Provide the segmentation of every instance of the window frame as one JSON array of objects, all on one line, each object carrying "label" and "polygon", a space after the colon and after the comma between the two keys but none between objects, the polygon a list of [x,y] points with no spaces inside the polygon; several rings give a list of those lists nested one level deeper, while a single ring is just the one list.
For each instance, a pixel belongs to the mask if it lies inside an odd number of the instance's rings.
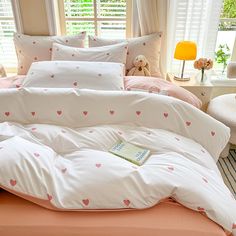
[{"label": "window frame", "polygon": [[[97,17],[97,7],[96,0],[93,0],[94,15],[95,16],[91,18],[83,17],[78,17],[73,19],[78,20],[85,21],[94,22],[95,27],[95,35],[98,35],[98,22],[101,21],[125,21],[126,23],[126,38],[130,37],[131,35],[131,14],[132,4],[132,0],[126,0],[126,19],[120,18],[113,18],[111,17],[107,18]],[[58,0],[58,9],[59,21],[60,27],[59,25],[60,31],[60,32],[62,35],[66,35],[66,22],[64,4],[64,0]]]}]

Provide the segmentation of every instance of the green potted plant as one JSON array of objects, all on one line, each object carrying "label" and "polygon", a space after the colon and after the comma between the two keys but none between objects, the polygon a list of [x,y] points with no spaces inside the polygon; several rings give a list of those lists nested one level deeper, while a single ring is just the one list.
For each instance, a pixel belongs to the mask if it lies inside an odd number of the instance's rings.
[{"label": "green potted plant", "polygon": [[223,64],[222,74],[224,74],[227,64],[228,60],[229,59],[231,54],[230,53],[229,54],[230,50],[227,44],[220,44],[217,51],[215,53],[215,61],[220,64]]}]

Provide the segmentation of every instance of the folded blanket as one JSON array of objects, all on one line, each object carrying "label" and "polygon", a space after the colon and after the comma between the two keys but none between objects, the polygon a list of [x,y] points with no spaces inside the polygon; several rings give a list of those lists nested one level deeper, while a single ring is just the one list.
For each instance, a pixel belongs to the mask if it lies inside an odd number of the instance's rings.
[{"label": "folded blanket", "polygon": [[[230,138],[229,130],[226,126],[190,105],[186,103],[170,97],[145,93],[133,92],[96,91],[67,89],[29,89],[0,90],[0,128],[0,186],[9,191],[33,201],[43,206],[59,210],[102,210],[141,209],[151,207],[167,197],[171,197],[188,208],[201,212],[222,226],[229,232],[235,231],[236,215],[236,207],[235,200],[223,181],[215,163],[220,153]],[[119,140],[124,140],[152,151],[148,160],[140,167],[133,164],[108,152],[109,148]]]}]

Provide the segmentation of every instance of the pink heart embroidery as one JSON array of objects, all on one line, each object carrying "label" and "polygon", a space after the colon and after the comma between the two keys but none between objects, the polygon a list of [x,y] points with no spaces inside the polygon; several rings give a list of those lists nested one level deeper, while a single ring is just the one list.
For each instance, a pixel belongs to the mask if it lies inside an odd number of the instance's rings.
[{"label": "pink heart embroidery", "polygon": [[86,116],[88,113],[88,111],[83,111],[84,116]]},{"label": "pink heart embroidery", "polygon": [[65,169],[61,169],[61,172],[64,174],[67,170],[67,168],[63,168]]},{"label": "pink heart embroidery", "polygon": [[50,202],[52,199],[52,195],[48,194],[47,193],[47,197]]},{"label": "pink heart embroidery", "polygon": [[35,112],[31,112],[31,115],[34,116],[35,116],[36,113]]},{"label": "pink heart embroidery", "polygon": [[17,181],[13,179],[11,179],[10,182],[11,186],[13,186],[14,187],[17,183]]},{"label": "pink heart embroidery", "polygon": [[57,111],[57,114],[60,115],[62,114],[62,111]]},{"label": "pink heart embroidery", "polygon": [[100,168],[101,166],[100,162],[99,164],[98,162],[96,165],[97,168]]},{"label": "pink heart embroidery", "polygon": [[111,110],[109,111],[112,116],[115,112],[114,111],[114,110]]},{"label": "pink heart embroidery", "polygon": [[167,118],[168,117],[168,113],[164,112],[166,113],[163,113],[164,117]]},{"label": "pink heart embroidery", "polygon": [[10,115],[10,112],[5,112],[5,115],[8,116]]},{"label": "pink heart embroidery", "polygon": [[204,208],[200,207],[198,207],[197,210],[201,212],[204,212],[206,210]]},{"label": "pink heart embroidery", "polygon": [[232,229],[236,229],[236,223],[233,223],[232,228]]},{"label": "pink heart embroidery", "polygon": [[186,125],[189,126],[191,125],[191,122],[190,121],[186,121]]},{"label": "pink heart embroidery", "polygon": [[126,199],[124,199],[123,202],[127,207],[130,205],[130,200]]},{"label": "pink heart embroidery", "polygon": [[213,131],[211,131],[211,135],[214,136],[215,136],[215,132]]},{"label": "pink heart embroidery", "polygon": [[76,86],[77,86],[77,82],[74,82],[73,85]]},{"label": "pink heart embroidery", "polygon": [[89,199],[83,199],[82,201],[85,206],[88,206],[89,204]]},{"label": "pink heart embroidery", "polygon": [[41,155],[38,153],[34,153],[35,158],[36,157],[39,157]]},{"label": "pink heart embroidery", "polygon": [[204,177],[202,178],[205,183],[208,183],[208,180]]},{"label": "pink heart embroidery", "polygon": [[136,114],[139,116],[141,113],[141,111],[136,111]]},{"label": "pink heart embroidery", "polygon": [[174,171],[174,167],[170,166],[169,165],[168,170],[173,171]]},{"label": "pink heart embroidery", "polygon": [[33,127],[31,130],[34,131],[38,128]]}]

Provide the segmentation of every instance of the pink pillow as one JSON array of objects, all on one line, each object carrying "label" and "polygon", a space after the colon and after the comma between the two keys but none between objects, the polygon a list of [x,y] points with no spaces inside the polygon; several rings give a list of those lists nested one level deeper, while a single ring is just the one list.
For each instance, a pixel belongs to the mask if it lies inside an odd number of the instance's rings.
[{"label": "pink pillow", "polygon": [[201,108],[202,104],[202,102],[193,94],[185,89],[174,84],[170,82],[166,81],[161,78],[152,77],[136,76],[126,76],[124,82],[126,91],[127,90],[141,90],[149,92],[154,92],[168,95],[169,96],[177,98],[186,102],[198,108]]}]

